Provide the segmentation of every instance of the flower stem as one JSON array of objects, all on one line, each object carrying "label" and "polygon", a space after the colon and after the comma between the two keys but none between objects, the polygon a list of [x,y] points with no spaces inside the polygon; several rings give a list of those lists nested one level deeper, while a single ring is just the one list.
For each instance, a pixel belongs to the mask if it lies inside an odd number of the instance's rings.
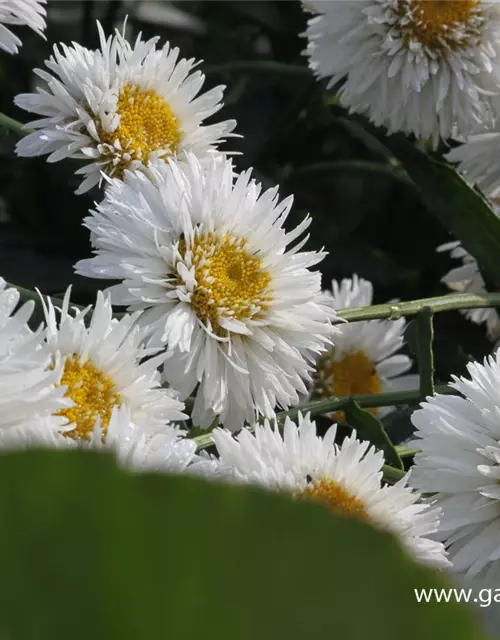
[{"label": "flower stem", "polygon": [[338,317],[351,322],[386,318],[395,320],[405,316],[414,315],[428,308],[434,313],[452,310],[491,307],[500,307],[500,293],[487,293],[483,294],[453,294],[437,297],[427,298],[405,302],[397,302],[361,307],[342,309],[337,312]]},{"label": "flower stem", "polygon": [[402,444],[404,445],[396,445],[395,448],[400,458],[403,458],[412,457],[420,451],[416,449],[411,449],[406,445]]},{"label": "flower stem", "polygon": [[0,113],[0,129],[5,128],[15,133],[19,136],[23,136],[30,132],[22,129],[23,124],[7,115],[1,112]]},{"label": "flower stem", "polygon": [[[377,394],[359,395],[340,397],[332,397],[327,399],[306,403],[290,410],[278,413],[277,417],[279,421],[283,421],[287,416],[292,419],[296,418],[299,412],[304,413],[311,413],[311,416],[322,415],[343,409],[346,405],[354,401],[361,407],[366,407],[373,408],[383,406],[392,406],[410,404],[421,401],[424,399],[419,388],[414,390],[396,391]],[[440,385],[434,390],[438,393],[456,393],[446,385]]]},{"label": "flower stem", "polygon": [[[419,389],[414,390],[391,392],[369,395],[358,395],[342,397],[334,397],[324,400],[310,402],[277,414],[278,423],[283,423],[287,416],[294,420],[299,412],[304,413],[310,412],[312,416],[325,414],[339,410],[343,408],[354,400],[360,407],[374,407],[402,405],[416,403],[423,400],[421,393]],[[209,433],[194,437],[198,450],[206,448],[213,444],[211,435]],[[452,394],[456,392],[446,385],[440,385],[435,387],[435,393]]]},{"label": "flower stem", "polygon": [[420,379],[420,392],[422,397],[434,394],[434,365],[433,342],[434,333],[433,330],[433,310],[426,306],[416,317],[417,349],[417,357]]},{"label": "flower stem", "polygon": [[394,484],[405,476],[406,472],[388,465],[384,465],[382,469],[383,473],[383,480],[390,484]]}]

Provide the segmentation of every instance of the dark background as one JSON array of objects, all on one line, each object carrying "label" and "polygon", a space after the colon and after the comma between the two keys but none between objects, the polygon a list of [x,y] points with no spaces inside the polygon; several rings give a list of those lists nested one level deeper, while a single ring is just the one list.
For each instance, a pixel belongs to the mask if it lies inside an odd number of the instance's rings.
[{"label": "dark background", "polygon": [[[392,160],[378,140],[364,131],[361,118],[351,118],[337,105],[335,96],[314,80],[303,54],[306,17],[297,1],[188,1],[182,2],[48,1],[47,42],[26,29],[17,30],[24,43],[19,55],[0,54],[0,110],[23,122],[30,116],[13,105],[14,95],[34,89],[33,68],[42,66],[54,43],[76,41],[94,49],[97,45],[96,17],[101,20],[107,33],[129,14],[129,38],[142,29],[144,36],[159,35],[181,48],[181,55],[204,60],[202,67],[207,76],[206,88],[222,83],[227,85],[225,107],[216,118],[237,118],[239,139],[231,139],[224,149],[242,152],[235,160],[240,169],[254,166],[257,177],[268,187],[279,183],[282,195],[295,194],[295,205],[291,222],[300,220],[308,210],[312,216],[310,248],[325,246],[330,254],[322,265],[325,288],[332,278],[340,279],[356,273],[374,282],[376,303],[397,297],[405,300],[447,293],[439,278],[455,264],[446,254],[436,254],[435,247],[451,238],[421,203],[418,193],[391,165]],[[15,136],[1,130],[0,145],[0,274],[8,281],[29,288],[39,287],[46,294],[58,294],[73,282],[73,301],[89,304],[101,282],[74,276],[73,263],[90,254],[88,232],[80,222],[100,193],[97,189],[81,197],[73,194],[80,180],[72,174],[79,165],[75,160],[48,165],[44,158],[16,159],[14,151]],[[469,357],[480,358],[491,350],[483,328],[471,324],[455,312],[437,316],[435,352],[438,379],[446,380],[451,372],[462,373]]]}]

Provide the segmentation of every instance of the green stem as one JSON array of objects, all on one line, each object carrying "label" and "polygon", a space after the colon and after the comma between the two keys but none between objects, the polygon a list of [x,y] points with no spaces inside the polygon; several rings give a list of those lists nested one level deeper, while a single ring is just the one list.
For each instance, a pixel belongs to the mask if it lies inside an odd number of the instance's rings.
[{"label": "green stem", "polygon": [[206,434],[204,434],[200,436],[195,437],[194,440],[196,442],[198,451],[205,449],[213,445],[213,441],[212,437],[210,433]]},{"label": "green stem", "polygon": [[24,303],[25,302],[32,300],[36,303],[40,303],[40,298],[37,292],[32,290],[26,289],[17,285],[7,282],[5,287],[10,287],[14,288],[19,292],[20,296],[20,301]]},{"label": "green stem", "polygon": [[400,458],[412,457],[419,452],[419,451],[415,449],[411,449],[406,445],[396,445],[395,448]]},{"label": "green stem", "polygon": [[433,339],[434,335],[433,328],[433,310],[426,306],[416,317],[417,341],[417,357],[420,380],[420,391],[422,398],[434,394],[434,370]]},{"label": "green stem", "polygon": [[421,312],[427,307],[435,313],[452,310],[491,307],[500,307],[500,293],[486,293],[484,294],[453,294],[437,297],[427,298],[405,302],[398,302],[362,307],[342,309],[337,311],[337,315],[341,318],[352,322],[386,318],[395,320],[405,316],[414,315]]},{"label": "green stem", "polygon": [[388,465],[384,465],[382,470],[383,472],[383,477],[384,481],[390,484],[394,484],[406,475],[406,472]]},{"label": "green stem", "polygon": [[[324,400],[310,402],[289,410],[278,413],[277,416],[278,423],[282,423],[287,417],[295,419],[300,411],[303,414],[310,412],[311,416],[327,414],[342,409],[347,405],[354,401],[361,407],[374,407],[403,405],[417,403],[423,399],[420,390],[400,391],[369,395],[358,395],[342,397],[334,397]],[[193,438],[197,444],[198,451],[213,445],[211,434],[205,434]],[[435,392],[443,394],[452,394],[456,392],[446,385],[440,385],[435,387]]]},{"label": "green stem", "polygon": [[[357,395],[342,397],[334,397],[323,400],[309,402],[285,412],[281,412],[277,414],[278,421],[281,421],[288,417],[292,419],[296,418],[299,412],[304,413],[310,412],[312,416],[327,414],[342,409],[347,405],[354,401],[361,407],[368,407],[372,408],[384,406],[393,406],[410,404],[419,402],[423,399],[420,390],[414,389],[415,390],[389,392],[371,395]],[[434,390],[438,393],[447,394],[455,392],[446,385],[440,385]]]},{"label": "green stem", "polygon": [[22,137],[22,136],[27,135],[28,131],[23,129],[23,124],[7,115],[1,112],[0,113],[0,128],[4,127],[17,134]]}]

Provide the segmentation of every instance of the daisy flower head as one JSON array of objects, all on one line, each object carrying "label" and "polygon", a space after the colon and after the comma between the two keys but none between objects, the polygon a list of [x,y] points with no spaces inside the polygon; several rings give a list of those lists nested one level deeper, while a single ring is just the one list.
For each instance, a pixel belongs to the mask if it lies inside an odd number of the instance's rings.
[{"label": "daisy flower head", "polygon": [[6,282],[0,278],[0,431],[16,428],[33,419],[64,408],[68,403],[63,398],[63,390],[55,388],[61,373],[61,363],[57,360],[52,360],[50,351],[44,343],[44,336],[42,328],[35,332],[31,331],[27,323],[31,316],[34,308],[34,301],[29,301],[19,308],[20,293],[15,289],[6,287]]},{"label": "daisy flower head", "polygon": [[140,34],[132,45],[118,31],[107,39],[99,22],[100,50],[91,51],[77,44],[54,46],[53,56],[45,62],[47,70],[36,70],[37,75],[46,83],[46,87],[37,89],[36,93],[18,95],[15,100],[17,106],[43,117],[27,124],[26,129],[35,129],[17,144],[17,153],[21,156],[36,156],[49,154],[48,161],[53,162],[69,157],[86,160],[87,164],[75,173],[85,176],[76,193],[83,193],[101,181],[102,173],[120,178],[126,168],[143,168],[151,161],[173,157],[182,160],[186,151],[191,151],[202,159],[216,153],[217,144],[235,127],[235,121],[225,121],[203,127],[202,122],[222,108],[223,86],[218,86],[198,96],[205,78],[201,71],[191,71],[196,65],[195,59],[179,59],[179,50],[167,44],[157,49],[158,36],[144,42]]},{"label": "daisy flower head", "polygon": [[[96,421],[94,429],[86,439],[81,438],[67,437],[68,428],[46,420],[37,420],[17,429],[12,429],[0,435],[0,450],[7,451],[32,448],[96,450],[113,454],[121,465],[130,470],[142,472],[182,472],[192,466],[193,471],[199,463],[195,441],[184,437],[185,432],[177,426],[165,423],[161,429],[144,429],[133,422],[131,408],[125,404],[114,408],[106,427],[102,429],[100,418]],[[203,474],[209,476],[211,467],[209,463],[203,461]]]},{"label": "daisy flower head", "polygon": [[375,125],[387,127],[389,133],[397,131],[432,139],[434,143],[455,133],[466,135],[472,132],[480,123],[486,125],[492,122],[492,94],[497,93],[500,76],[500,13],[498,3],[468,0],[309,0],[306,7],[315,14],[309,20],[307,30],[308,46],[306,50],[311,68],[319,78],[328,78],[330,87],[346,79],[340,91],[341,103],[352,111],[367,115]]},{"label": "daisy flower head", "polygon": [[[449,162],[458,163],[457,169],[470,183],[478,186],[482,192],[492,198],[498,198],[500,194],[500,159],[498,151],[500,144],[500,125],[497,112],[497,121],[494,129],[471,135],[464,142],[447,153],[445,157]],[[500,105],[496,100],[497,110]]]},{"label": "daisy flower head", "polygon": [[221,469],[226,471],[226,477],[261,486],[270,490],[287,493],[298,499],[311,500],[325,506],[336,514],[359,519],[395,534],[415,558],[441,568],[447,564],[442,544],[426,537],[437,531],[439,510],[428,505],[417,502],[419,495],[406,487],[407,477],[390,486],[382,486],[383,453],[377,451],[367,442],[357,440],[355,432],[344,440],[341,445],[335,444],[336,425],[331,426],[323,438],[317,435],[316,426],[309,416],[299,414],[297,425],[287,417],[282,434],[266,420],[264,424],[255,424],[253,433],[244,428],[237,436],[217,427],[213,432]]},{"label": "daisy flower head", "polygon": [[45,8],[46,0],[0,0],[0,49],[8,53],[13,54],[17,53],[19,48],[22,44],[21,40],[10,30],[10,25],[21,25],[29,27],[39,35],[43,37],[43,32],[46,26],[45,20],[46,12]]},{"label": "daisy flower head", "polygon": [[421,452],[415,455],[415,465],[411,471],[410,483],[420,491],[433,494],[442,511],[438,537],[446,544],[455,571],[484,576],[500,570],[500,354],[498,350],[481,363],[468,363],[468,377],[454,377],[450,386],[462,395],[438,395],[428,398],[412,416],[412,422],[416,428],[414,441],[408,444]]},{"label": "daisy flower head", "polygon": [[[450,270],[441,280],[444,283],[452,290],[461,293],[472,293],[481,294],[487,292],[487,287],[477,262],[461,245],[459,241],[454,241],[438,246],[438,252],[449,251],[451,257],[463,261],[461,265]],[[496,343],[500,340],[500,318],[495,308],[479,308],[475,309],[462,310],[463,315],[475,324],[484,324],[486,327],[488,338],[492,341]]]},{"label": "daisy flower head", "polygon": [[[412,366],[411,358],[398,352],[404,344],[404,333],[406,325],[404,318],[395,320],[373,320],[341,324],[333,347],[319,357],[317,361],[311,395],[318,399],[336,396],[367,395],[381,393],[386,391],[407,389],[415,386],[417,379],[416,375],[404,375]],[[327,293],[332,299],[333,307],[337,310],[371,305],[373,298],[373,283],[354,275],[352,279],[344,279],[340,282],[332,280],[332,291]],[[383,407],[369,409],[374,414],[383,415],[392,409]],[[342,411],[332,416],[338,421],[346,420]]]},{"label": "daisy flower head", "polygon": [[109,425],[114,409],[126,405],[130,410],[131,419],[138,427],[150,430],[161,428],[170,421],[181,420],[186,417],[182,412],[183,403],[176,399],[171,391],[161,388],[158,367],[165,357],[155,349],[145,347],[143,343],[144,333],[136,324],[141,312],[123,316],[120,320],[113,318],[110,300],[99,291],[90,321],[88,317],[88,310],[70,310],[70,288],[65,295],[61,309],[56,309],[49,299],[44,305],[47,326],[46,331],[46,341],[55,359],[60,359],[64,363],[58,384],[65,388],[65,395],[72,405],[59,410],[56,415],[65,418],[65,437],[81,440],[89,439],[97,424],[104,434]]},{"label": "daisy flower head", "polygon": [[140,172],[127,172],[123,181],[114,180],[108,188],[104,200],[84,223],[91,230],[96,256],[76,264],[77,273],[91,277],[122,280],[110,290],[113,304],[128,305],[129,310],[146,309],[140,321],[150,328],[152,345],[168,347],[163,371],[165,379],[185,398],[194,392],[196,397],[191,418],[200,426],[208,428],[217,415],[228,428],[237,429],[257,415],[273,416],[276,405],[286,407],[299,402],[299,394],[307,393],[306,382],[310,381],[313,357],[323,352],[335,330],[330,323],[336,317],[320,287],[320,272],[310,269],[323,259],[324,252],[300,251],[307,237],[290,248],[311,222],[308,217],[296,228],[287,232],[282,228],[292,205],[291,197],[279,202],[277,187],[261,193],[261,186],[252,180],[250,170],[236,176],[228,159],[214,159],[205,167],[191,154],[185,164],[159,163],[150,170],[152,181]]}]

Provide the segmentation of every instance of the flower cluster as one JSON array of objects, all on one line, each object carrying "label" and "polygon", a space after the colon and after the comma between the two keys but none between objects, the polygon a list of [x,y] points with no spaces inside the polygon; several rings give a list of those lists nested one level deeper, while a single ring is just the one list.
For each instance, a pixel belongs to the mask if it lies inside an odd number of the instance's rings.
[{"label": "flower cluster", "polygon": [[[280,198],[277,186],[265,189],[247,171],[239,172],[228,154],[219,149],[236,127],[233,120],[204,123],[222,108],[224,86],[202,92],[205,75],[168,43],[159,48],[158,39],[127,41],[125,29],[108,36],[98,23],[100,47],[93,52],[76,43],[56,45],[44,68],[35,70],[43,85],[14,99],[17,106],[37,116],[15,148],[19,156],[48,156],[48,163],[70,158],[81,160],[79,193],[92,189],[99,195],[83,223],[90,233],[93,254],[74,265],[77,275],[116,282],[97,294],[95,304],[85,309],[71,304],[69,287],[61,301],[40,297],[45,322],[35,331],[28,325],[35,302],[18,307],[20,293],[0,280],[0,449],[7,450],[36,446],[106,450],[131,471],[195,473],[216,481],[254,484],[301,501],[310,500],[338,515],[354,518],[394,534],[415,559],[436,567],[489,576],[499,570],[500,351],[482,364],[469,364],[470,378],[455,378],[450,387],[457,395],[434,395],[413,414],[415,466],[392,485],[384,481],[384,453],[348,429],[348,399],[353,396],[368,409],[365,417],[386,437],[379,419],[394,411],[394,397],[382,408],[370,396],[413,390],[418,384],[404,340],[407,324],[403,316],[342,323],[342,315],[373,304],[373,285],[355,274],[323,291],[319,266],[327,252],[307,247],[310,216],[294,226],[291,221],[292,197]],[[406,0],[308,1],[307,55],[311,69],[338,91],[342,105],[389,129],[429,139],[435,145],[454,137],[449,159],[494,202],[500,185],[496,147],[500,114],[500,10],[496,2]],[[42,0],[6,0],[0,3],[0,48],[14,54],[21,42],[3,25],[24,23],[40,34],[44,27]],[[456,242],[440,247],[465,263],[443,279],[454,290],[484,292],[485,284],[475,260]],[[492,309],[468,312],[473,322],[486,323],[490,337],[499,338],[500,319]],[[214,454],[199,454],[195,435],[199,428],[210,430]],[[317,427],[308,409],[324,416]],[[286,413],[298,406],[296,423]],[[316,410],[322,402],[332,403],[328,410]]]}]

